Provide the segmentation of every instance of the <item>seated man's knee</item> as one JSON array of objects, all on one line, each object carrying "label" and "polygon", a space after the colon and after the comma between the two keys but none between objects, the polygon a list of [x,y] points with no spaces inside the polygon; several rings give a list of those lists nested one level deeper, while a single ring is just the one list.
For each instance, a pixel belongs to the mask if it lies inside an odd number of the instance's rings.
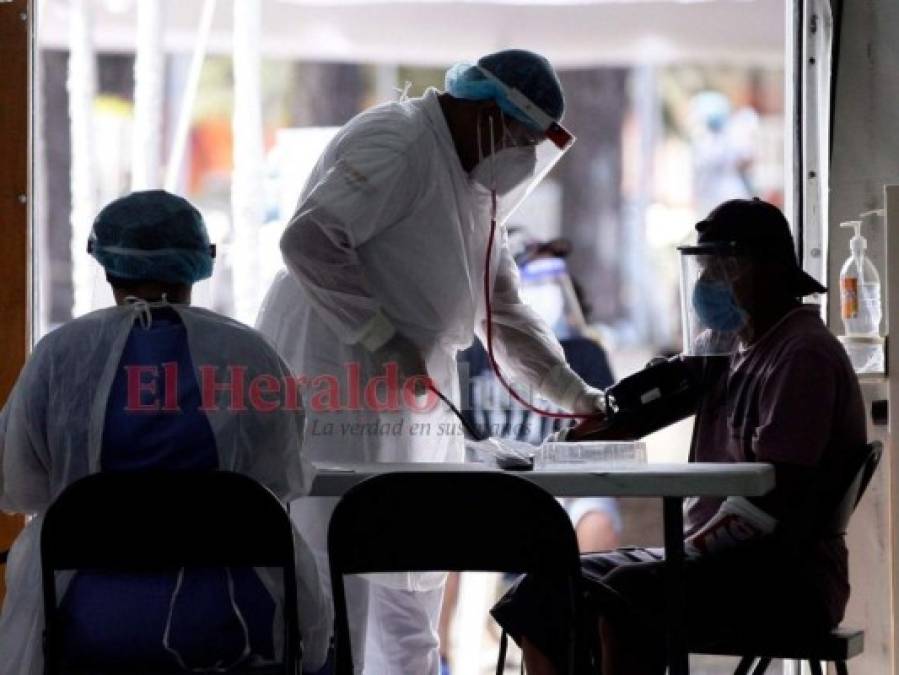
[{"label": "seated man's knee", "polygon": [[612,570],[603,579],[604,583],[623,597],[636,600],[643,598],[657,599],[663,597],[663,587],[662,568],[661,564],[651,563],[636,563],[629,565],[621,565]]},{"label": "seated man's knee", "polygon": [[598,511],[590,511],[582,516],[576,525],[576,531],[579,549],[583,553],[606,551],[617,547],[619,538],[613,519],[606,513]]}]

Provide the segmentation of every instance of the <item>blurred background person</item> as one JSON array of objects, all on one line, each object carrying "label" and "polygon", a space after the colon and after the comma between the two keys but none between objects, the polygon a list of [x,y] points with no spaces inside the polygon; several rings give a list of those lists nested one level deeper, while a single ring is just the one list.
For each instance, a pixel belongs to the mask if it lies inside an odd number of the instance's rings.
[{"label": "blurred background person", "polygon": [[689,104],[694,137],[692,143],[695,206],[698,213],[707,213],[720,203],[728,199],[750,197],[756,192],[751,177],[751,170],[754,160],[754,138],[758,123],[757,113],[749,107],[744,107],[734,113],[728,97],[717,91],[706,90],[695,95]]}]

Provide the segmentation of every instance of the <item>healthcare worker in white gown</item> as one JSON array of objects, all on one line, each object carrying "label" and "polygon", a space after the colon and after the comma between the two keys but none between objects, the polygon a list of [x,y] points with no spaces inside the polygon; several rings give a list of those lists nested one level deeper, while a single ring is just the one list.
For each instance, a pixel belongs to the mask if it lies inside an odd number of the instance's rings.
[{"label": "healthcare worker in white gown", "polygon": [[[340,130],[317,162],[280,243],[287,269],[274,280],[258,317],[257,327],[270,338],[298,375],[308,378],[302,399],[307,413],[305,446],[314,462],[450,462],[463,460],[463,437],[458,422],[433,395],[410,399],[400,393],[398,406],[379,406],[360,389],[396,367],[400,385],[428,376],[439,391],[459,402],[455,354],[486,334],[484,278],[494,193],[500,223],[574,140],[559,124],[565,106],[559,81],[547,59],[525,50],[508,50],[483,57],[475,64],[458,64],[447,72],[445,92],[430,89],[421,97],[384,104],[361,113]],[[437,628],[444,574],[412,573],[347,578],[347,596],[355,671],[375,675],[437,675],[439,664]],[[519,299],[517,271],[500,226],[494,241],[489,275],[496,357],[516,380],[570,411],[594,413],[601,403],[600,392],[587,386],[565,363],[563,352],[551,330]],[[306,498],[292,504],[292,515],[314,550],[323,573],[327,570],[326,533],[335,498]],[[409,546],[415,546],[415,532],[409,532]]]},{"label": "healthcare worker in white gown", "polygon": [[[35,515],[11,547],[6,576],[8,593],[0,617],[0,672],[4,675],[38,675],[43,672],[42,642],[43,618],[39,537],[43,514],[54,499],[72,482],[95,472],[151,469],[235,471],[250,476],[287,501],[307,493],[314,473],[302,447],[303,413],[294,405],[257,406],[251,391],[243,391],[244,403],[236,403],[228,387],[209,394],[203,368],[220,384],[234,382],[232,368],[242,369],[246,388],[259,378],[282,383],[291,378],[286,364],[255,330],[214,312],[190,306],[191,284],[212,274],[213,254],[200,213],[185,200],[159,190],[133,193],[108,205],[95,220],[90,242],[92,255],[103,265],[118,304],[75,319],[40,339],[0,414],[0,509]],[[283,632],[278,606],[283,595],[280,575],[265,569],[227,571],[182,571],[177,583],[173,575],[132,575],[123,586],[120,575],[83,573],[60,575],[59,602],[73,638],[66,658],[110,662],[120,658],[175,668],[182,662],[187,667],[278,656]],[[313,556],[302,538],[295,532],[299,615],[306,668],[317,671],[326,659],[333,621],[332,604],[326,600]],[[137,399],[126,369],[143,368]],[[270,391],[265,401],[278,403]]]}]

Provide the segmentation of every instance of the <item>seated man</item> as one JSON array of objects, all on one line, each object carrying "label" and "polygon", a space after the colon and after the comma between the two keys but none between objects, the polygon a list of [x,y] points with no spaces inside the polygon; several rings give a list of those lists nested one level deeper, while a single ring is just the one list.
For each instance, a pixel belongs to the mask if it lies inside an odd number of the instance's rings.
[{"label": "seated man", "polygon": [[[42,514],[65,487],[97,471],[184,470],[230,470],[251,476],[285,500],[307,494],[314,472],[302,453],[303,413],[269,394],[261,406],[252,383],[277,381],[283,387],[292,382],[287,367],[265,340],[250,328],[212,312],[190,306],[192,284],[211,275],[214,255],[200,212],[183,199],[159,190],[133,193],[106,206],[95,219],[88,249],[104,268],[118,305],[79,317],[42,338],[26,364],[0,418],[0,508],[37,515],[17,538],[9,557],[7,576],[8,595],[0,619],[0,671],[6,675],[33,675],[42,671],[41,631],[43,622],[39,541]],[[277,571],[233,568],[133,575],[80,571],[59,590],[67,660],[89,668],[140,665],[162,669],[227,667],[280,658],[282,585]],[[306,667],[315,670],[326,660],[333,611],[324,599],[315,563],[305,543],[295,535],[298,601]]]},{"label": "seated man", "polygon": [[[723,203],[697,225],[699,244],[682,249],[691,316],[686,317],[690,353],[719,354],[733,341],[737,350],[725,359],[684,357],[684,362],[701,370],[691,461],[757,461],[775,464],[776,488],[763,498],[697,499],[686,505],[686,633],[692,646],[729,636],[765,631],[772,634],[829,631],[841,621],[849,593],[846,547],[841,533],[828,531],[822,487],[848,480],[848,460],[865,445],[865,416],[858,383],[844,350],[823,324],[817,306],[803,306],[798,298],[825,290],[798,267],[787,222],[776,207],[758,200],[735,200]],[[659,550],[623,549],[581,558],[588,614],[585,636],[600,636],[601,663],[592,663],[590,654],[579,654],[574,672],[636,675],[664,673],[665,592],[662,559]],[[569,673],[565,647],[569,629],[560,593],[539,578],[525,577],[492,610],[499,623],[523,646],[529,674]]]}]

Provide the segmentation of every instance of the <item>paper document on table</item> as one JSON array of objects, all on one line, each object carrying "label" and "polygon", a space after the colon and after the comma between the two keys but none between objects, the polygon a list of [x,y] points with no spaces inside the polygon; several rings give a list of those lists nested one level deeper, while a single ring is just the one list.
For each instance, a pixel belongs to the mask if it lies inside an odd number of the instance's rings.
[{"label": "paper document on table", "polygon": [[642,465],[647,463],[645,442],[639,441],[625,442],[621,441],[585,441],[581,442],[546,442],[537,449],[535,457],[535,466],[539,469],[564,468],[582,470],[600,470],[612,467]]},{"label": "paper document on table", "polygon": [[320,463],[315,462],[314,466],[317,473],[347,473],[349,474],[356,473],[356,469],[354,468],[336,464]]}]

